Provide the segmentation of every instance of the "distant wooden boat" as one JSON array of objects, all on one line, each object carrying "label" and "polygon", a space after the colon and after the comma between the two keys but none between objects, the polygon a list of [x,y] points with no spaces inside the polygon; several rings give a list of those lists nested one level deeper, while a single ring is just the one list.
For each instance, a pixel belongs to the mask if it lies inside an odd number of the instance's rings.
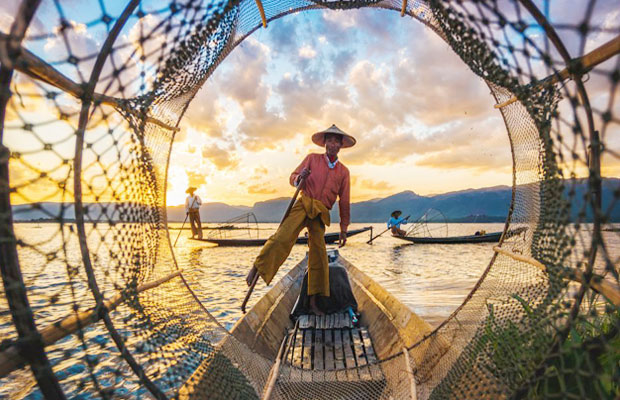
[{"label": "distant wooden boat", "polygon": [[[275,361],[263,390],[261,398],[283,398],[297,399],[306,398],[325,399],[342,398],[342,393],[362,393],[367,389],[374,389],[366,393],[379,394],[401,384],[405,366],[397,368],[387,368],[377,361],[394,355],[403,354],[403,350],[419,342],[431,332],[431,326],[424,321],[377,283],[339,255],[338,250],[329,250],[330,277],[334,271],[349,277],[350,287],[357,303],[358,323],[354,324],[347,312],[320,316],[302,315],[294,322],[290,317],[301,290],[307,265],[307,257],[294,267],[242,318],[236,323],[231,332],[236,339],[267,359]],[[206,361],[195,372],[180,391],[181,399],[197,398],[208,390],[212,384],[210,376],[216,366],[210,361]],[[424,354],[428,342],[419,343],[420,354]],[[410,371],[411,389],[415,390],[414,372]],[[449,347],[448,343],[437,340],[432,345]]]},{"label": "distant wooden boat", "polygon": [[[202,239],[192,239],[200,241],[216,244],[220,246],[232,246],[236,247],[251,246],[261,246],[265,244],[268,238],[258,239],[253,239],[233,238],[229,239],[207,238]],[[339,232],[325,233],[325,240],[326,244],[333,244],[339,240]],[[365,228],[347,231],[347,238],[370,230],[372,227],[363,227]],[[301,236],[296,240],[296,244],[308,244],[308,238],[304,236]]]},{"label": "distant wooden boat", "polygon": [[[447,237],[434,237],[394,236],[395,237],[410,242],[420,244],[457,244],[480,243],[495,243],[499,241],[503,232],[494,232],[486,234],[478,235],[455,236]],[[525,231],[526,227],[521,227],[507,232],[507,237],[514,236]]]}]

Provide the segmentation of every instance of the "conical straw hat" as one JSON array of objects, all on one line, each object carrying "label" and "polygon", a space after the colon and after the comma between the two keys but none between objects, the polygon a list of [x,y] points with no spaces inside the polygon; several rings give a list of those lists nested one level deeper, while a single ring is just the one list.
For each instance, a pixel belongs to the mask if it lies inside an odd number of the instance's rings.
[{"label": "conical straw hat", "polygon": [[354,146],[356,143],[356,139],[352,136],[346,133],[341,130],[334,124],[327,129],[323,131],[318,132],[312,135],[312,141],[319,146],[324,147],[325,145],[325,133],[331,133],[341,135],[343,139],[343,143],[342,148],[346,148]]}]

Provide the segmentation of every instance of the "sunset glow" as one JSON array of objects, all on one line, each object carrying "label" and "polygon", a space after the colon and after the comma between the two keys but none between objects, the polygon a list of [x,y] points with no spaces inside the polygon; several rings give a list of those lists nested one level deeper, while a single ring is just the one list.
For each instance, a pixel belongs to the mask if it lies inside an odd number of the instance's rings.
[{"label": "sunset glow", "polygon": [[[340,152],[340,159],[352,172],[352,201],[368,200],[408,190],[424,195],[500,185],[512,185],[512,162],[510,144],[503,119],[486,84],[470,70],[438,35],[416,20],[400,17],[396,12],[374,9],[340,11],[315,10],[289,16],[270,22],[268,29],[259,29],[236,47],[207,80],[190,104],[181,122],[172,147],[167,182],[167,204],[172,206],[184,203],[186,187],[195,186],[203,201],[252,206],[255,202],[292,195],[288,176],[308,152],[324,152],[309,140],[313,133],[334,124],[357,138],[357,146]],[[63,94],[58,102],[68,119],[46,126],[45,120],[55,120],[57,111],[36,97],[20,97],[21,109],[15,111],[9,106],[6,122],[8,129],[20,130],[19,112],[42,124],[37,134],[41,138],[65,136],[69,139],[58,148],[66,150],[66,159],[71,158],[75,143],[71,137],[77,123],[80,101]],[[41,201],[71,201],[71,192],[60,194],[57,189],[47,190],[42,179],[26,187],[19,196],[12,196],[13,204]],[[101,38],[74,22],[71,35],[85,54],[101,45]],[[587,81],[593,106],[603,110],[608,101],[609,92],[601,77],[594,75]],[[40,143],[25,132],[7,137],[5,145],[13,149],[37,150]],[[68,174],[58,155],[39,151],[32,165],[58,165],[56,174]],[[48,58],[62,50],[62,43],[52,37],[32,51]],[[104,190],[96,196],[98,181],[92,177],[93,190],[84,192],[84,201],[119,201]],[[602,170],[604,177],[620,176],[618,158],[603,159]],[[33,173],[16,162],[11,165],[12,182],[17,185]],[[0,8],[0,26],[7,31],[15,11],[13,5],[3,4]],[[118,114],[98,127],[93,119],[88,135],[104,135],[108,125],[124,122]],[[119,39],[135,46],[137,25],[134,21]],[[608,148],[620,149],[619,132],[605,132]],[[591,50],[609,39],[609,34],[602,32],[585,45]],[[15,86],[21,92],[32,90],[32,82],[17,75]],[[586,177],[585,165],[565,165],[566,169]],[[605,21],[617,19],[620,13],[617,9],[604,15]],[[76,71],[66,68],[63,72],[77,81]],[[141,22],[147,27],[157,23],[150,17]],[[154,71],[147,71],[145,82],[152,82]],[[559,110],[570,117],[566,102]],[[570,143],[565,148],[575,147],[583,155],[583,149]],[[84,162],[93,161],[86,152]],[[539,179],[533,169],[532,180]],[[163,171],[165,163],[155,166]]]}]

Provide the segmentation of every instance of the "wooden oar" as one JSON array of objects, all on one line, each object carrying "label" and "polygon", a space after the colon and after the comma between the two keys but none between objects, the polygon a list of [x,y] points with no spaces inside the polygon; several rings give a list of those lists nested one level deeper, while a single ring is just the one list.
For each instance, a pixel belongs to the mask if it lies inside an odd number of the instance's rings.
[{"label": "wooden oar", "polygon": [[[371,238],[370,240],[365,243],[370,244],[375,240],[375,239],[379,237],[386,232],[391,229],[391,228],[392,227],[388,228],[376,236]],[[409,215],[405,217],[404,220],[406,220],[411,216]]]},{"label": "wooden oar", "polygon": [[[242,313],[246,314],[246,306],[248,301],[255,286],[258,281],[259,275],[258,270],[255,274],[241,306]],[[286,219],[290,212],[294,204],[299,192],[302,187],[304,183],[306,178],[305,177],[300,180],[293,197],[290,202],[286,211],[285,212],[280,224]]]}]

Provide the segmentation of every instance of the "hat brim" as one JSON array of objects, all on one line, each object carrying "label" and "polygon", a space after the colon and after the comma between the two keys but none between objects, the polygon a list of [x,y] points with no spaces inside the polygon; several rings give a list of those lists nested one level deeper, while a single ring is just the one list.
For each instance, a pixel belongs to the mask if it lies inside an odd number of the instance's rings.
[{"label": "hat brim", "polygon": [[345,133],[341,133],[326,131],[322,131],[316,133],[312,135],[312,142],[321,147],[325,147],[325,134],[328,133],[339,135],[343,138],[342,143],[343,143],[342,148],[346,148],[353,147],[356,143],[356,139],[350,135]]},{"label": "hat brim", "polygon": [[194,187],[190,187],[186,190],[186,194],[187,192],[188,194],[192,192],[197,190],[198,189]]},{"label": "hat brim", "polygon": [[391,214],[391,216],[396,217],[398,216],[396,215],[400,215],[403,213],[399,210],[395,210],[397,211],[393,211]]}]

